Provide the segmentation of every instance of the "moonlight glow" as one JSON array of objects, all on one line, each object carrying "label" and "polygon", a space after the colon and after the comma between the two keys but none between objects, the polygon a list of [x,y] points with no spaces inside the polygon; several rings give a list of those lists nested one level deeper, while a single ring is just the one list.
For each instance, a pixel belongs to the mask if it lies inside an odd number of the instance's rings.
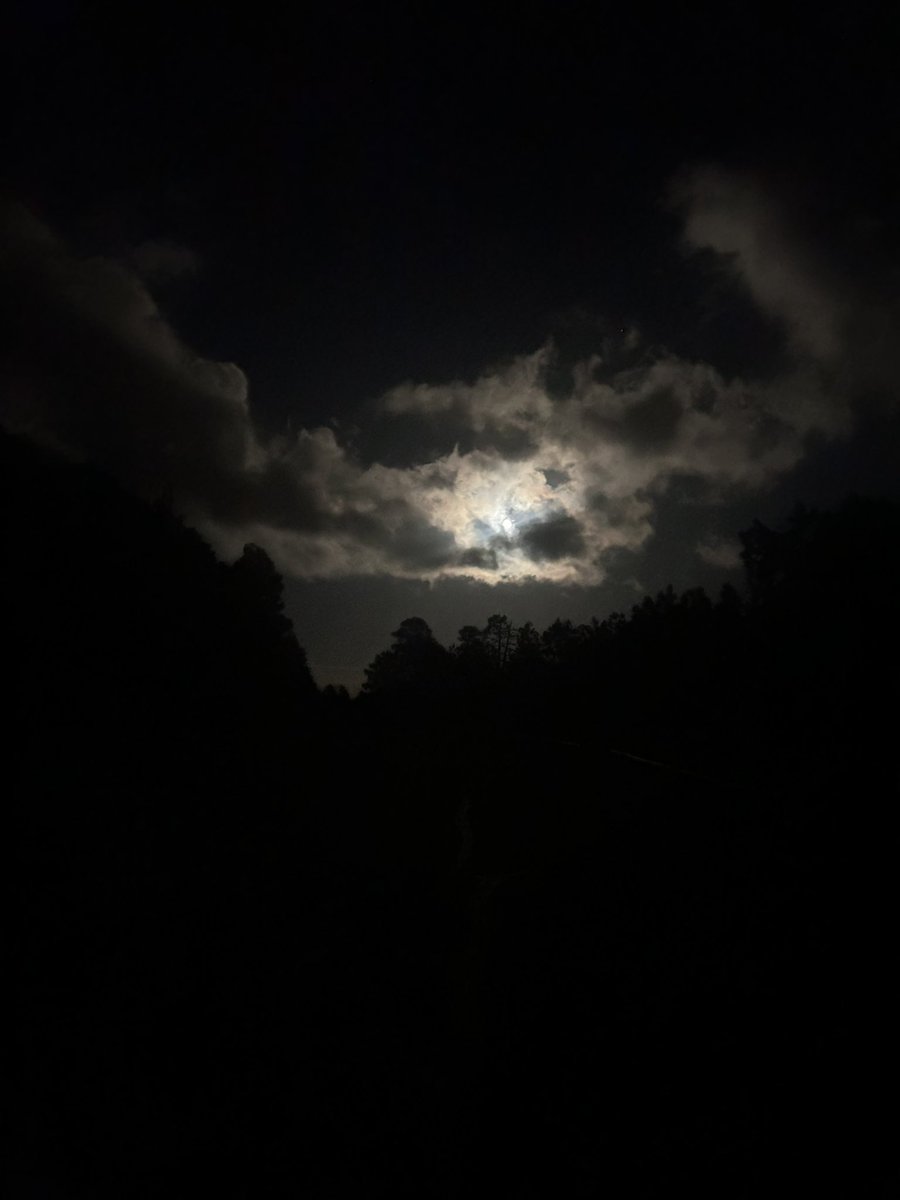
[{"label": "moonlight glow", "polygon": [[[337,423],[266,438],[256,423],[246,378],[235,365],[198,358],[163,317],[146,283],[121,262],[76,256],[36,218],[18,211],[6,214],[7,257],[39,292],[51,342],[58,323],[78,328],[77,383],[93,396],[91,411],[68,411],[75,374],[44,390],[39,408],[28,401],[28,388],[10,389],[0,405],[7,427],[42,434],[54,444],[64,435],[69,452],[99,462],[140,492],[169,495],[224,556],[236,557],[248,541],[265,547],[283,572],[305,579],[382,575],[430,582],[454,576],[495,584],[535,581],[595,585],[604,582],[611,550],[639,551],[651,536],[658,507],[677,480],[689,479],[710,500],[772,485],[802,460],[809,437],[842,437],[852,425],[851,393],[832,365],[847,354],[844,309],[798,253],[787,271],[790,243],[770,200],[745,180],[706,170],[681,181],[679,196],[690,244],[726,258],[764,314],[783,325],[789,350],[782,373],[763,379],[726,376],[709,362],[686,359],[643,342],[634,328],[599,336],[596,351],[564,365],[551,342],[485,371],[473,380],[399,385],[368,405],[359,427]],[[705,561],[734,562],[734,547],[694,547]],[[112,343],[121,352],[114,378],[100,370]],[[367,448],[365,426],[378,435]]]}]

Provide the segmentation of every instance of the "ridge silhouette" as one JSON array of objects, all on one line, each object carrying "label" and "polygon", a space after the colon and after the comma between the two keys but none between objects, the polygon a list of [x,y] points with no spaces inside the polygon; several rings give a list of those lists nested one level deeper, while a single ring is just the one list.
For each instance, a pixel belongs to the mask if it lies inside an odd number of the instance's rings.
[{"label": "ridge silhouette", "polygon": [[18,1013],[7,1026],[15,1101],[5,1168],[11,1196],[308,1195],[312,1196],[667,1195],[680,1184],[699,1195],[740,1197],[841,1185],[877,1196],[892,1191],[891,1114],[880,1085],[897,1068],[896,991],[890,959],[896,908],[898,625],[896,611],[900,507],[855,497],[833,513],[796,511],[781,530],[757,524],[743,534],[746,594],[660,591],[624,613],[577,627],[561,619],[542,632],[494,613],[445,649],[420,617],[404,620],[369,668],[361,696],[316,687],[282,607],[280,576],[264,550],[250,545],[230,567],[166,508],[137,501],[99,473],[4,434],[0,442],[4,566],[5,816],[12,846],[13,974]]}]

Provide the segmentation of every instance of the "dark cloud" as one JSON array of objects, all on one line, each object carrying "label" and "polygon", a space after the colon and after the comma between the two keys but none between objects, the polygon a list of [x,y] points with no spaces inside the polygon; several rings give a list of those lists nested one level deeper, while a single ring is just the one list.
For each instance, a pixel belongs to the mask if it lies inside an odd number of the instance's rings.
[{"label": "dark cloud", "polygon": [[253,454],[253,433],[248,421],[246,379],[234,364],[209,362],[191,354],[180,342],[137,277],[122,264],[106,259],[77,258],[25,211],[13,208],[2,213],[3,321],[4,419],[15,427],[60,444],[111,469],[144,492],[202,498],[205,506],[228,509],[230,489],[244,490],[242,475]]},{"label": "dark cloud", "polygon": [[[456,542],[452,533],[440,529],[416,515],[410,515],[392,531],[390,539],[384,547],[387,554],[400,565],[412,571],[435,571],[447,565],[456,558]],[[376,544],[383,544],[381,535]]]},{"label": "dark cloud", "polygon": [[783,206],[774,201],[759,177],[751,173],[726,172],[711,166],[686,173],[671,185],[671,197],[685,215],[684,238],[693,248],[710,250],[731,263],[758,306],[782,323],[796,350],[822,361],[833,359],[842,349],[842,327],[846,313],[846,298],[798,228],[792,226]]},{"label": "dark cloud", "polygon": [[528,526],[522,533],[521,542],[529,557],[535,562],[555,561],[568,557],[579,557],[585,549],[585,542],[582,525],[576,518],[564,513],[558,513],[541,522]]},{"label": "dark cloud", "polygon": [[[168,497],[227,554],[251,540],[266,546],[284,570],[299,577],[393,574],[422,581],[462,575],[490,582],[600,583],[610,562],[647,546],[667,504],[710,508],[778,485],[816,448],[849,437],[861,416],[896,411],[896,341],[890,337],[890,303],[872,299],[859,278],[844,288],[826,257],[806,240],[756,178],[706,168],[682,176],[672,190],[691,252],[711,255],[753,305],[781,330],[785,351],[780,371],[740,376],[647,344],[628,324],[580,322],[569,340],[503,362],[471,380],[396,386],[361,410],[356,428],[321,426],[282,436],[263,436],[253,416],[245,375],[236,365],[197,356],[174,331],[148,286],[196,269],[190,251],[167,242],[147,243],[124,260],[78,255],[24,209],[8,208],[2,212],[2,421],[72,455],[95,460],[143,495]],[[734,559],[728,541],[699,527],[693,544],[704,562],[723,567]]]},{"label": "dark cloud", "polygon": [[464,567],[473,567],[481,570],[496,571],[498,567],[498,558],[495,550],[483,547],[470,547],[460,553],[457,562]]},{"label": "dark cloud", "polygon": [[705,562],[713,566],[729,570],[735,570],[740,569],[742,563],[741,556],[741,547],[736,538],[726,538],[716,535],[712,535],[696,545],[695,549],[698,556]]},{"label": "dark cloud", "polygon": [[494,452],[502,459],[513,462],[521,461],[532,458],[539,450],[540,440],[530,428],[515,425],[504,427],[489,421],[475,439],[474,448],[489,452]]},{"label": "dark cloud", "polygon": [[588,492],[586,499],[586,509],[612,529],[625,528],[646,518],[652,511],[652,503],[647,496],[641,493],[624,497],[611,496],[599,491]]},{"label": "dark cloud", "polygon": [[547,469],[541,469],[548,486],[554,490],[571,481],[570,475],[565,471],[552,468]]},{"label": "dark cloud", "polygon": [[[125,262],[78,256],[23,209],[12,207],[2,213],[3,421],[12,428],[109,469],[128,486],[149,497],[171,499],[194,522],[222,531],[225,542],[239,541],[250,527],[285,551],[285,535],[305,543],[295,562],[299,569],[328,573],[360,548],[359,562],[373,569],[394,566],[415,571],[436,569],[456,553],[452,533],[434,527],[388,473],[368,473],[357,466],[327,428],[302,432],[291,440],[262,442],[251,415],[246,378],[236,365],[206,360],[190,351],[174,332],[144,283]],[[440,470],[429,474],[428,486],[440,486]]]},{"label": "dark cloud", "polygon": [[[662,387],[652,391],[627,409],[623,417],[622,426],[623,435],[638,451],[649,453],[665,450],[674,443],[683,412],[680,401],[671,388]],[[710,412],[713,404],[714,390],[708,386],[701,390],[702,403],[694,404],[698,412]]]}]

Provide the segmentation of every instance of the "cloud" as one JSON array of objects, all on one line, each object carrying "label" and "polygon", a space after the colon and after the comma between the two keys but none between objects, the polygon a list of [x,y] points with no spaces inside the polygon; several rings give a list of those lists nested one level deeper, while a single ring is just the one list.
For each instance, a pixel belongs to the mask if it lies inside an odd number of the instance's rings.
[{"label": "cloud", "polygon": [[732,540],[716,536],[712,536],[696,544],[695,551],[701,560],[713,566],[725,569],[738,569],[741,565],[741,554],[739,546]]},{"label": "cloud", "polygon": [[778,205],[753,173],[727,172],[712,166],[687,172],[671,186],[671,198],[684,214],[684,240],[694,249],[709,249],[732,263],[760,309],[783,323],[796,349],[824,362],[837,358],[844,348],[842,333],[846,312],[834,280],[829,280],[819,259],[787,220],[784,207]]},{"label": "cloud", "polygon": [[682,173],[669,188],[669,201],[683,217],[683,241],[690,250],[709,253],[747,292],[759,310],[781,326],[793,367],[781,379],[781,403],[796,428],[832,436],[848,434],[858,411],[897,412],[900,347],[895,331],[900,321],[896,284],[896,256],[879,245],[880,223],[856,215],[826,222],[828,235],[810,233],[820,225],[816,194],[803,190],[798,182],[776,186],[754,172],[729,172],[709,165]]},{"label": "cloud", "polygon": [[0,214],[0,264],[3,274],[2,302],[4,331],[2,419],[9,425],[109,467],[140,491],[170,492],[213,508],[223,504],[223,481],[240,478],[260,460],[262,452],[249,421],[246,378],[235,364],[206,361],[190,352],[167,323],[146,287],[126,265],[106,258],[78,258],[28,212],[13,208]]},{"label": "cloud", "polygon": [[[253,540],[267,547],[283,570],[303,578],[377,574],[427,580],[457,576],[493,582],[550,581],[596,585],[621,552],[639,550],[651,536],[659,507],[677,481],[689,480],[707,505],[773,485],[803,460],[811,440],[841,436],[851,428],[861,372],[846,365],[865,341],[835,282],[755,180],[707,169],[682,177],[671,192],[682,212],[688,246],[713,254],[785,333],[788,365],[776,379],[725,377],[714,365],[644,345],[634,328],[605,334],[562,376],[554,344],[514,357],[469,381],[400,384],[363,410],[355,428],[309,428],[291,436],[263,438],[254,422],[247,379],[236,365],[198,357],[177,335],[149,290],[151,283],[195,268],[189,250],[151,242],[126,261],[78,255],[24,209],[8,208],[0,215],[3,327],[1,420],[8,426],[104,467],[143,495],[167,497],[227,555]],[[730,546],[704,541],[696,552],[710,564],[733,565]],[[883,357],[868,355],[870,378],[886,378]]]},{"label": "cloud", "polygon": [[521,544],[526,554],[537,562],[556,561],[580,556],[585,546],[581,522],[571,515],[560,511],[544,519],[525,526],[521,536]]}]

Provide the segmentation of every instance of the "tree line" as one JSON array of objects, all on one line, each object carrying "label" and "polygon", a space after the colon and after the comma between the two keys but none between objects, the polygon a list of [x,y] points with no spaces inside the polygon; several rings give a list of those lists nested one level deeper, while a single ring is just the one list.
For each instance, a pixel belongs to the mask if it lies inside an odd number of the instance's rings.
[{"label": "tree line", "polygon": [[[891,705],[884,705],[884,687],[896,698],[895,680],[878,665],[896,661],[898,637],[895,615],[900,524],[896,502],[852,497],[833,513],[797,508],[780,530],[756,522],[740,534],[745,581],[742,591],[727,583],[715,600],[698,587],[677,594],[671,586],[621,612],[580,625],[559,618],[540,633],[529,621],[516,628],[503,613],[490,616],[483,627],[464,626],[450,647],[440,645],[422,618],[409,618],[393,633],[393,643],[368,665],[360,704],[381,707],[430,701],[434,713],[491,709],[492,719],[529,738],[536,733],[657,756],[677,766],[734,776],[734,764],[744,758],[743,778],[749,784],[767,771],[800,770],[830,777],[840,752],[848,769],[862,738],[890,740]],[[756,742],[758,751],[748,757],[747,742]]]},{"label": "tree line", "polygon": [[393,1196],[665,1194],[680,1182],[701,1195],[757,1196],[777,1178],[800,1193],[838,1180],[857,1189],[890,1122],[863,1064],[896,1062],[891,971],[898,779],[892,751],[899,689],[897,595],[900,507],[888,501],[853,499],[831,513],[797,510],[780,530],[756,524],[742,534],[746,585],[710,596],[667,589],[621,613],[579,626],[559,619],[542,632],[495,614],[442,647],[421,618],[405,619],[370,666],[359,698],[317,688],[284,611],[281,578],[264,550],[251,546],[229,566],[164,506],[138,502],[99,473],[3,435],[0,448],[3,553],[4,825],[11,846],[12,974],[17,1003],[10,1074],[16,1097],[8,1170],[14,1195],[158,1197],[214,1190],[227,1195]]}]

